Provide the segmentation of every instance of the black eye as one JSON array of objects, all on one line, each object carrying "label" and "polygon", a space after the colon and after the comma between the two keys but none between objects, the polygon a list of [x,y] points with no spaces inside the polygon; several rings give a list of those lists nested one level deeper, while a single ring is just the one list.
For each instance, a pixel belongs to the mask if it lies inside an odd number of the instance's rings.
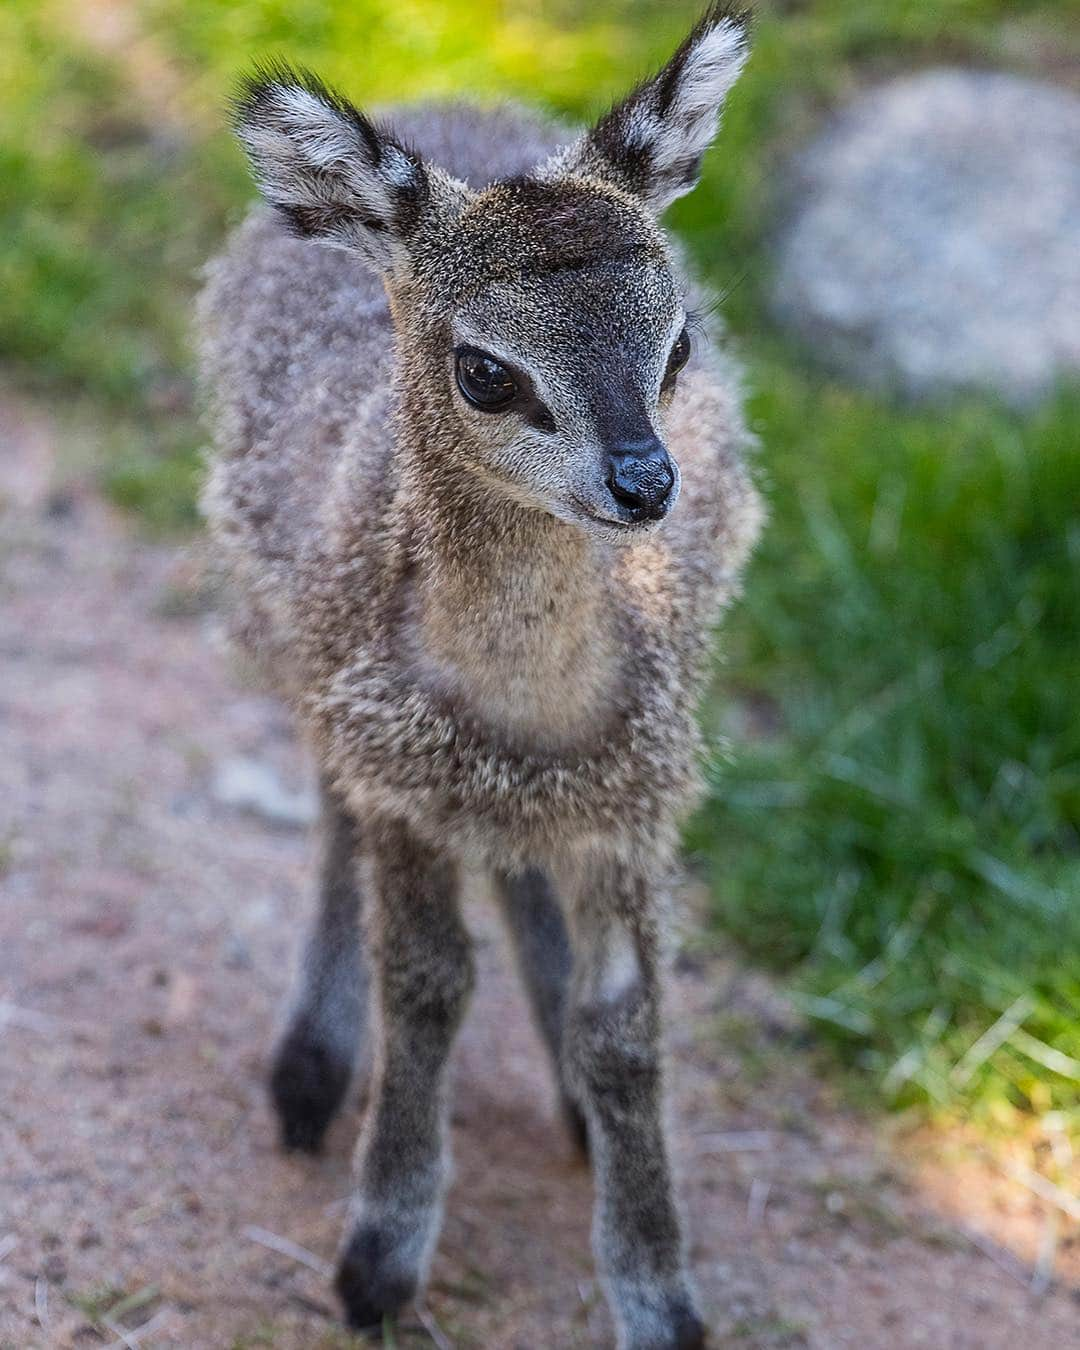
[{"label": "black eye", "polygon": [[509,369],[491,356],[477,349],[465,347],[456,352],[456,376],[459,389],[468,402],[485,411],[498,411],[508,406],[515,398],[518,392],[518,385]]},{"label": "black eye", "polygon": [[691,353],[691,341],[687,329],[684,327],[672,348],[665,372],[663,383],[665,387],[669,386],[681,369],[686,365]]}]

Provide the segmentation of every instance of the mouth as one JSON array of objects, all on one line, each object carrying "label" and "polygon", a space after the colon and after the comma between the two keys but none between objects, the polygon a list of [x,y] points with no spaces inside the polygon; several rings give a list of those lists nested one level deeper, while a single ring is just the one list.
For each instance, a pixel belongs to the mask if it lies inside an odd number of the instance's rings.
[{"label": "mouth", "polygon": [[575,496],[571,496],[570,500],[575,512],[580,518],[593,524],[598,524],[620,532],[629,532],[637,530],[645,525],[657,523],[648,521],[635,521],[631,519],[623,519],[597,511]]},{"label": "mouth", "polygon": [[626,514],[614,515],[597,509],[575,495],[571,495],[569,499],[575,514],[580,520],[594,526],[600,526],[613,532],[626,535],[650,532],[663,523],[670,511],[665,511],[664,515],[659,517],[636,517],[630,510],[626,510]]}]

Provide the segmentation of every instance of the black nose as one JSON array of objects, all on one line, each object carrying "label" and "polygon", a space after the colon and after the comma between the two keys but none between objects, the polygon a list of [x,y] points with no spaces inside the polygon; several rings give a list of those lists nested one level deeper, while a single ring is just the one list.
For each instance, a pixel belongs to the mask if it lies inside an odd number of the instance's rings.
[{"label": "black nose", "polygon": [[663,444],[656,437],[645,440],[621,443],[609,452],[606,482],[613,496],[620,505],[632,512],[635,520],[659,519],[665,514],[675,481],[675,475],[671,460]]}]

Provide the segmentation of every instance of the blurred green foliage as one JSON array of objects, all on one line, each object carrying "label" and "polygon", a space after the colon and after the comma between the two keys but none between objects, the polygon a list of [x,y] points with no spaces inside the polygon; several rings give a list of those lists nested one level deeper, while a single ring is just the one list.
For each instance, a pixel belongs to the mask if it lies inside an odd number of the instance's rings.
[{"label": "blurred green foliage", "polygon": [[[1066,396],[1027,423],[979,404],[926,414],[901,413],[777,365],[750,402],[763,436],[773,515],[744,600],[728,633],[716,707],[743,706],[764,731],[715,761],[711,799],[694,824],[691,842],[707,861],[718,921],[768,965],[796,971],[807,1012],[885,1082],[894,1100],[962,1104],[991,1123],[1008,1124],[1016,1111],[1068,1110],[1080,1124],[1080,720],[1076,699],[1080,627],[1080,398]],[[1026,1011],[1022,1028],[974,1070],[964,1056],[981,1034],[1022,997]]]},{"label": "blurred green foliage", "polygon": [[[707,719],[722,730],[736,713],[756,729],[712,764],[713,793],[689,832],[711,880],[716,920],[757,958],[789,973],[798,998],[849,1059],[870,1070],[892,1099],[957,1107],[1000,1125],[1055,1110],[1080,1128],[1080,722],[1076,710],[1080,593],[1080,402],[1074,390],[1026,420],[982,400],[921,412],[890,407],[821,375],[771,333],[763,297],[779,167],[834,104],[871,79],[941,60],[1080,72],[1075,5],[1004,0],[776,0],[759,4],[754,59],[733,97],[701,188],[670,214],[715,286],[744,356],[772,521],[726,639]],[[670,50],[697,10],[682,0],[456,4],[423,0],[102,0],[79,18],[78,0],[9,0],[0,11],[0,357],[21,382],[94,431],[102,477],[111,494],[157,528],[190,522],[200,462],[186,326],[199,266],[242,212],[250,191],[242,161],[223,130],[225,98],[253,57],[279,54],[311,65],[364,103],[443,95],[528,98],[568,116],[589,116]]]}]

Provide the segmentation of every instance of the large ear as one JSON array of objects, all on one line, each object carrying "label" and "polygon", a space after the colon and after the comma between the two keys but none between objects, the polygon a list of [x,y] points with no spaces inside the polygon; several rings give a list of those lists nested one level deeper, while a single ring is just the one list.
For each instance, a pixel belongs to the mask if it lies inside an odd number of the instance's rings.
[{"label": "large ear", "polygon": [[703,155],[716,133],[724,100],[744,65],[749,51],[749,14],[724,4],[712,4],[667,64],[657,75],[640,84],[589,131],[539,170],[544,177],[575,173],[606,179],[642,198],[657,214],[698,183]]},{"label": "large ear", "polygon": [[248,154],[262,195],[285,216],[296,233],[357,252],[378,271],[399,271],[408,261],[408,243],[429,204],[432,177],[420,158],[308,71],[276,65],[259,68],[243,82],[234,103],[234,127]]}]

